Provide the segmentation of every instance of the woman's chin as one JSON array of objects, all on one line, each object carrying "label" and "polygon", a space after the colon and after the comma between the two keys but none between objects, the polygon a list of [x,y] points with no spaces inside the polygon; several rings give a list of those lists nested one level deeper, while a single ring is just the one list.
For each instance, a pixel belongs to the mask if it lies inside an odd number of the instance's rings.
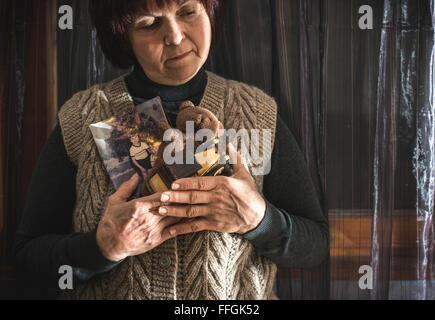
[{"label": "woman's chin", "polygon": [[186,83],[192,79],[196,74],[200,68],[192,68],[188,67],[190,68],[172,68],[168,70],[167,85],[175,85],[173,86],[180,85]]}]

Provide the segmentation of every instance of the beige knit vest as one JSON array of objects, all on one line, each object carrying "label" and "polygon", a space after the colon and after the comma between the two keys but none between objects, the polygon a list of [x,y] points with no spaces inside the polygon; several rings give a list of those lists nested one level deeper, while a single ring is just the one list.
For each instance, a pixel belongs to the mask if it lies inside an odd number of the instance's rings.
[{"label": "beige knit vest", "polygon": [[[205,231],[171,239],[150,251],[135,257],[129,257],[113,269],[105,273],[97,275],[88,281],[63,294],[62,298],[83,299],[184,299],[188,300],[205,299],[277,299],[272,290],[276,271],[276,265],[256,252],[251,243],[238,235]],[[89,89],[76,93],[61,109],[58,115],[68,156],[77,167],[76,190],[77,197],[73,217],[73,227],[75,232],[90,232],[97,226],[104,210],[109,196],[115,192],[113,185],[101,160],[88,125],[108,119],[113,115],[133,105],[132,99],[127,90],[123,76],[107,83],[96,85]],[[208,82],[200,106],[208,109],[214,113],[224,125],[226,129],[270,129],[272,133],[272,144],[263,146],[260,138],[260,153],[271,154],[274,141],[277,109],[275,101],[257,88],[233,81],[224,79],[208,71]],[[262,192],[263,176],[253,176],[257,189]]]}]

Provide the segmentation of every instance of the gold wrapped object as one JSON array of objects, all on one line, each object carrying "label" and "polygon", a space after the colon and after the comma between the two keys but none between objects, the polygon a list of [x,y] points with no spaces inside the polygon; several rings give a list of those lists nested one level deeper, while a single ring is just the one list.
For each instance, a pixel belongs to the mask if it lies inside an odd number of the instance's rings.
[{"label": "gold wrapped object", "polygon": [[[219,155],[218,145],[219,139],[214,139],[204,146],[206,150],[198,152],[194,155],[194,164],[182,164],[164,165],[147,180],[143,184],[141,190],[143,196],[166,191],[170,189],[173,182],[179,179],[188,177],[203,176],[231,175],[232,168],[230,164],[230,157],[227,155]],[[215,147],[209,148],[210,144],[214,144]]]}]

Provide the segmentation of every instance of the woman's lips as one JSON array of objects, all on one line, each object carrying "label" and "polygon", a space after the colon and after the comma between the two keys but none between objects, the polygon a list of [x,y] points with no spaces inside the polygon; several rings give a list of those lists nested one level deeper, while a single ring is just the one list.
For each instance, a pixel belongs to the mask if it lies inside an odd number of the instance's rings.
[{"label": "woman's lips", "polygon": [[192,51],[189,51],[185,53],[169,59],[166,61],[177,61],[181,60],[189,55]]}]

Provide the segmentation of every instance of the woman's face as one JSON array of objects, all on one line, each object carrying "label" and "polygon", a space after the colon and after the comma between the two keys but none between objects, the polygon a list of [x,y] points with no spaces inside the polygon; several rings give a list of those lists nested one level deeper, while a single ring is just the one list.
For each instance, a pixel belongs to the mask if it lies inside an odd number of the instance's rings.
[{"label": "woman's face", "polygon": [[186,1],[172,2],[166,7],[162,9],[155,7],[149,12],[144,12],[133,24],[129,29],[128,35],[134,54],[148,77],[155,82],[165,85],[173,86],[183,84],[193,78],[206,61],[210,50],[212,34],[210,20],[202,4],[197,0],[188,0]]}]

